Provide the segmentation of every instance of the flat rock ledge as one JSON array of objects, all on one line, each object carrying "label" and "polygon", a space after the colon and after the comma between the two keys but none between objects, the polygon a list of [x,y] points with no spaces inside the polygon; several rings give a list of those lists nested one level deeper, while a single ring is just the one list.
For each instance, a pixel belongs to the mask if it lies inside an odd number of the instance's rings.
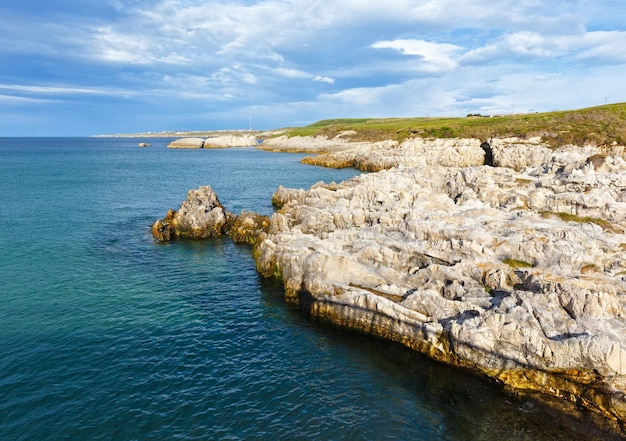
[{"label": "flat rock ledge", "polygon": [[[309,190],[279,188],[272,201],[281,209],[272,216],[269,228],[253,251],[259,273],[283,280],[286,301],[296,302],[314,317],[401,343],[443,362],[471,369],[520,391],[531,390],[568,400],[611,419],[624,427],[626,416],[626,163],[619,155],[605,155],[594,147],[574,147],[552,150],[535,142],[493,140],[488,149],[479,141],[442,140],[428,146],[422,141],[407,143],[399,155],[378,154],[395,147],[375,146],[368,151],[355,149],[349,153],[383,171],[363,175],[339,184],[318,183]],[[483,164],[488,160],[499,168]]]},{"label": "flat rock ledge", "polygon": [[227,135],[204,138],[190,137],[180,138],[173,141],[167,146],[168,148],[191,149],[200,149],[240,147],[257,146],[257,139],[255,135],[247,135]]},{"label": "flat rock ledge", "polygon": [[269,218],[252,212],[243,211],[240,215],[236,215],[226,210],[220,202],[216,193],[210,186],[203,186],[196,189],[189,190],[187,198],[181,205],[178,211],[169,210],[165,218],[155,221],[151,229],[153,237],[159,242],[168,242],[181,239],[205,239],[224,235],[228,235],[236,242],[246,242],[254,245],[263,232],[269,227]]}]

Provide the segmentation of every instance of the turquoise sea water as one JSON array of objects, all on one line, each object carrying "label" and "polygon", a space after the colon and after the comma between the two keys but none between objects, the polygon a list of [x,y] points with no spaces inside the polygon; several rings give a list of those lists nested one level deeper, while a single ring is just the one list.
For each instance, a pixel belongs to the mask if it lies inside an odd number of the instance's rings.
[{"label": "turquoise sea water", "polygon": [[[2,230],[0,305],[0,440],[534,440],[598,439],[572,430],[537,402],[512,398],[489,382],[436,363],[396,345],[316,324],[282,300],[282,290],[272,281],[258,278],[249,248],[221,238],[204,242],[154,243],[148,229],[154,220],[180,205],[190,188],[211,184],[226,207],[235,212],[245,209],[271,214],[271,196],[279,184],[305,188],[320,180],[343,180],[357,173],[353,170],[331,170],[299,164],[300,155],[268,153],[249,148],[225,150],[167,150],[168,139],[44,138],[0,138],[0,215]],[[152,148],[137,148],[139,140],[152,143]]]}]

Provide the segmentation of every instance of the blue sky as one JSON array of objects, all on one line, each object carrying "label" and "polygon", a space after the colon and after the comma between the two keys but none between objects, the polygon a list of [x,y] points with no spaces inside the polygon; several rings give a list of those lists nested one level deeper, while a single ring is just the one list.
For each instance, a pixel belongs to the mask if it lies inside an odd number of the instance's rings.
[{"label": "blue sky", "polygon": [[463,116],[469,113],[497,114],[570,109],[626,101],[626,24],[622,1],[588,0],[510,0],[490,1],[462,0],[209,0],[0,0],[0,136],[67,136],[173,130],[247,129],[266,129],[303,125],[322,119],[341,117]]}]

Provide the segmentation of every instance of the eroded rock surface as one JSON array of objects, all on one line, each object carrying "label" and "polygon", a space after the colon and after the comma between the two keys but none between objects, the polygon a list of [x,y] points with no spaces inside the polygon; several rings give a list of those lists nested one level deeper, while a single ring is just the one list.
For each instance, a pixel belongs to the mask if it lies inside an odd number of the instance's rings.
[{"label": "eroded rock surface", "polygon": [[[402,143],[353,144],[340,138],[314,140],[307,151],[324,152],[310,161],[321,165],[359,168],[376,172],[336,184],[318,183],[309,190],[278,188],[272,203],[281,209],[270,220],[250,212],[235,216],[225,211],[209,186],[190,191],[187,202],[152,227],[156,238],[165,241],[180,237],[208,237],[218,232],[255,245],[253,252],[260,274],[282,279],[286,300],[298,303],[315,317],[399,342],[441,361],[483,373],[519,390],[534,390],[568,400],[623,424],[626,419],[626,162],[622,158],[624,148],[570,147],[552,150],[538,140],[494,139],[484,143],[477,140],[409,140]],[[306,150],[306,139],[281,138],[265,148],[288,150]]]},{"label": "eroded rock surface", "polygon": [[219,148],[238,147],[257,146],[257,139],[255,135],[247,134],[243,134],[241,135],[226,135],[214,137],[210,137],[206,139],[203,148]]},{"label": "eroded rock surface", "polygon": [[295,136],[291,137],[284,135],[278,137],[267,139],[259,147],[264,150],[288,152],[299,152],[318,153],[329,152],[335,150],[342,150],[353,144],[341,136],[330,138],[323,136]]},{"label": "eroded rock surface", "polygon": [[433,165],[437,164],[447,166],[467,166],[484,164],[485,154],[478,139],[439,139],[429,140],[419,138],[406,140],[402,144],[392,141],[386,141],[364,145],[355,142],[340,149],[304,159],[304,163],[337,168],[352,167],[365,171],[377,171],[402,166]]},{"label": "eroded rock surface", "polygon": [[482,165],[486,153],[479,141],[441,142],[431,154],[423,141],[371,148],[371,154],[355,149],[348,154],[379,164],[374,169],[398,168],[360,176],[339,184],[317,184],[308,191],[280,188],[274,196],[275,205],[283,207],[272,217],[269,230],[254,252],[260,274],[282,278],[286,299],[298,303],[317,317],[399,342],[442,361],[482,372],[515,388],[536,390],[572,401],[618,421],[626,422],[626,163],[620,157],[599,155],[596,148],[573,148],[554,151],[540,144],[508,141],[519,146],[513,155],[496,141],[491,147],[496,167]]},{"label": "eroded rock surface", "polygon": [[167,242],[180,239],[206,239],[227,234],[236,242],[243,242],[254,245],[269,226],[269,216],[243,211],[238,216],[230,212],[221,204],[215,191],[209,186],[202,186],[197,189],[193,189],[188,192],[187,200],[182,203],[178,211],[169,210],[165,218],[154,222],[151,230],[154,238],[160,242]]},{"label": "eroded rock surface", "polygon": [[267,230],[271,221],[268,216],[262,215],[253,212],[243,211],[239,215],[234,218],[232,223],[229,227],[227,233],[235,242],[242,243],[247,243],[251,245],[256,245],[262,236]]},{"label": "eroded rock surface", "polygon": [[187,137],[174,140],[167,146],[168,148],[191,149],[201,149],[238,147],[257,146],[257,139],[255,135],[249,134],[234,134],[232,135],[213,136],[207,138]]},{"label": "eroded rock surface", "polygon": [[152,227],[152,234],[158,241],[165,242],[182,238],[202,239],[222,235],[227,229],[233,219],[233,215],[225,210],[224,206],[220,203],[217,194],[210,186],[204,186],[197,189],[189,190],[187,200],[182,203],[178,211],[170,210],[164,219],[156,221]]},{"label": "eroded rock surface", "polygon": [[173,141],[168,144],[167,148],[190,149],[198,149],[203,148],[205,142],[204,138],[188,137],[180,138]]}]

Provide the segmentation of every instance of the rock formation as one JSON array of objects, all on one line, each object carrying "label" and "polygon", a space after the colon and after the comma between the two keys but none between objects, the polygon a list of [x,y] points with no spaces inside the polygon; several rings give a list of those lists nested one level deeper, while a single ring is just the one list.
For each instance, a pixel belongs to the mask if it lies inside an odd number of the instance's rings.
[{"label": "rock formation", "polygon": [[309,164],[336,168],[353,167],[363,171],[378,171],[395,167],[423,165],[463,166],[482,165],[485,160],[485,154],[478,139],[444,139],[426,140],[420,138],[408,140],[399,145],[393,141],[385,141],[369,144],[365,147],[360,143],[354,143],[342,148],[316,156],[305,158],[303,162]]},{"label": "rock formation", "polygon": [[183,138],[177,139],[171,142],[167,147],[168,148],[191,149],[199,148],[203,148],[205,140],[202,138],[185,137],[187,138]]},{"label": "rock formation", "polygon": [[489,147],[495,167],[484,165],[486,149],[477,140],[416,141],[396,145],[376,146],[369,151],[353,149],[328,154],[337,156],[346,152],[370,170],[396,168],[360,176],[339,184],[317,184],[309,190],[278,189],[273,203],[282,209],[272,217],[269,229],[253,252],[260,274],[282,278],[286,299],[298,303],[315,317],[403,343],[438,360],[480,372],[517,389],[534,390],[573,401],[617,421],[626,422],[626,163],[621,157],[601,155],[596,147],[568,148],[553,151],[535,141],[491,140]]},{"label": "rock formation", "polygon": [[[296,303],[316,318],[402,343],[435,359],[482,373],[516,390],[532,390],[577,403],[623,425],[626,421],[626,166],[623,147],[569,147],[552,150],[538,140],[494,139],[484,142],[477,140],[408,140],[399,145],[391,141],[372,144],[346,142],[339,138],[313,140],[311,150],[324,153],[308,161],[329,166],[352,166],[375,172],[337,184],[318,183],[308,190],[279,188],[272,200],[279,210],[271,219],[246,212],[237,217],[225,211],[209,187],[192,190],[178,212],[171,211],[152,227],[156,239],[165,241],[180,237],[206,237],[227,232],[236,240],[251,242],[259,273],[282,280],[286,300]],[[302,150],[306,140],[283,137],[264,147]]]},{"label": "rock formation", "polygon": [[255,135],[241,135],[226,135],[215,137],[210,137],[206,139],[203,148],[217,148],[240,147],[257,146],[257,139]]},{"label": "rock formation", "polygon": [[251,245],[256,245],[261,238],[263,237],[269,226],[270,222],[268,216],[262,215],[252,212],[242,211],[240,215],[234,217],[232,223],[227,230],[227,234],[237,243],[247,243]]},{"label": "rock formation", "polygon": [[182,203],[178,211],[170,210],[163,220],[157,220],[152,227],[152,234],[158,240],[164,242],[181,238],[202,239],[222,235],[232,221],[233,215],[225,210],[224,206],[220,203],[217,195],[209,185],[189,190],[187,200]]},{"label": "rock formation", "polygon": [[228,135],[216,136],[205,138],[181,138],[173,141],[166,147],[171,148],[206,148],[204,149],[215,148],[244,147],[257,146],[257,139],[255,135],[247,134],[244,135],[230,134]]},{"label": "rock formation", "polygon": [[160,242],[167,242],[179,239],[204,239],[228,234],[236,242],[245,242],[255,245],[261,234],[269,227],[269,217],[244,211],[238,216],[228,212],[220,202],[216,193],[210,186],[202,186],[197,189],[193,189],[188,192],[187,200],[182,203],[178,211],[169,210],[164,219],[155,221],[151,229],[154,238]]}]

